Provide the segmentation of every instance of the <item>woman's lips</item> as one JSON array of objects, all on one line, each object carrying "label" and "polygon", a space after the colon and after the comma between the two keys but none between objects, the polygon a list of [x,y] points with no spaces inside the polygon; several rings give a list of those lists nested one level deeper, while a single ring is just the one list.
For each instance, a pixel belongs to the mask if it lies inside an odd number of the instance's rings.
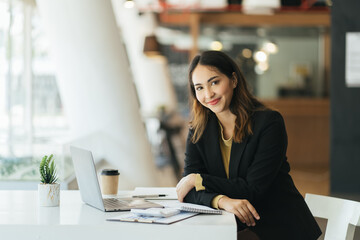
[{"label": "woman's lips", "polygon": [[207,103],[208,104],[212,105],[216,105],[220,100],[220,98],[216,99],[215,99]]}]

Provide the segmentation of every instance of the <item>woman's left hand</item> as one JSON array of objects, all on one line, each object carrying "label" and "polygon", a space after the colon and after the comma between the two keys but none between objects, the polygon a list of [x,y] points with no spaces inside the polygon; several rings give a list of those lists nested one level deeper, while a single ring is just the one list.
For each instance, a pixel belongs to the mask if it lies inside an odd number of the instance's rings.
[{"label": "woman's left hand", "polygon": [[182,203],[185,197],[191,189],[195,187],[195,182],[196,174],[192,173],[182,178],[177,185],[176,188],[178,199]]}]

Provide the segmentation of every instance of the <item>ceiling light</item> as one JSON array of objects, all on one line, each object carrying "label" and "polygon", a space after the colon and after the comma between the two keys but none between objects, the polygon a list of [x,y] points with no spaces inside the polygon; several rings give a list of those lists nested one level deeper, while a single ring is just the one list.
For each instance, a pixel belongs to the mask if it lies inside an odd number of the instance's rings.
[{"label": "ceiling light", "polygon": [[135,5],[134,1],[132,0],[126,0],[124,3],[124,7],[128,9],[130,9],[134,7]]},{"label": "ceiling light", "polygon": [[246,48],[242,50],[242,54],[244,58],[251,58],[252,55],[252,51],[250,49]]},{"label": "ceiling light", "polygon": [[269,53],[274,54],[278,52],[278,47],[275,43],[271,42],[266,42],[264,45],[265,52],[266,50]]},{"label": "ceiling light", "polygon": [[254,54],[254,60],[257,62],[266,62],[268,59],[268,55],[262,50],[258,51]]},{"label": "ceiling light", "polygon": [[213,41],[212,43],[211,41],[210,49],[213,50],[217,51],[221,51],[223,47],[222,43],[218,41]]}]

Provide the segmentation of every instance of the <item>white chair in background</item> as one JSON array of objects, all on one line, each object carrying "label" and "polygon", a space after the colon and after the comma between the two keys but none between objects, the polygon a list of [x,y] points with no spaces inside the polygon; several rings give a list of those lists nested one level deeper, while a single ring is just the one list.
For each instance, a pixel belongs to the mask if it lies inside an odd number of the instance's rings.
[{"label": "white chair in background", "polygon": [[317,195],[313,194],[305,194],[305,200],[311,211],[314,217],[324,218],[328,220],[325,232],[324,240],[351,240],[354,238],[354,234],[356,226],[360,226],[360,202],[352,201],[333,197]]}]

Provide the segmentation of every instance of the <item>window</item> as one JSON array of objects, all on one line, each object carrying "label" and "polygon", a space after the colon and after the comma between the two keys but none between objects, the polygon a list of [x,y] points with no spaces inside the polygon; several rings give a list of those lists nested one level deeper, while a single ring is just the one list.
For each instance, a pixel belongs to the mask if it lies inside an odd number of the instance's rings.
[{"label": "window", "polygon": [[37,180],[39,176],[38,169],[38,163],[43,155],[54,153],[61,165],[62,142],[68,135],[68,128],[57,86],[55,71],[50,57],[49,46],[36,8],[26,1],[6,0],[0,0],[0,147],[0,180]]}]

